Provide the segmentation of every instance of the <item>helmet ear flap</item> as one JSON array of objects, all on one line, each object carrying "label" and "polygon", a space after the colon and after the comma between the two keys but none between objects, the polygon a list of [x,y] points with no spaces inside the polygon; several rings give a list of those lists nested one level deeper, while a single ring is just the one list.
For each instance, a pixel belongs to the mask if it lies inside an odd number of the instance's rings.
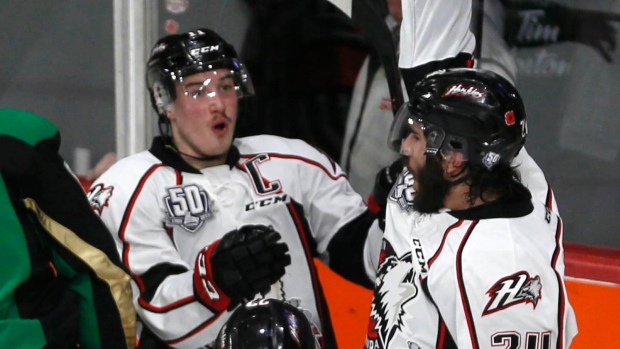
[{"label": "helmet ear flap", "polygon": [[168,91],[161,82],[154,82],[151,93],[152,102],[157,112],[161,116],[165,116],[167,107],[172,101],[170,95]]},{"label": "helmet ear flap", "polygon": [[152,105],[159,117],[158,122],[159,124],[168,123],[168,118],[166,112],[170,104],[176,99],[174,87],[174,83],[171,81],[170,77],[157,67],[150,67],[147,73],[147,77],[146,81]]}]

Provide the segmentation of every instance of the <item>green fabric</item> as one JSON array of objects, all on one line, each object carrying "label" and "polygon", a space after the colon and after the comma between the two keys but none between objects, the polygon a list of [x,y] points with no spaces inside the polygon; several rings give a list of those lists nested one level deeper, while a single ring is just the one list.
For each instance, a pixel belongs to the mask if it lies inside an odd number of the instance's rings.
[{"label": "green fabric", "polygon": [[[38,320],[21,319],[13,297],[13,293],[16,287],[29,277],[31,267],[28,251],[21,224],[15,212],[4,183],[4,180],[0,174],[0,226],[3,232],[0,236],[0,244],[3,248],[0,259],[0,307],[0,348],[42,348],[46,342],[42,327]],[[16,234],[12,232],[21,232]]]},{"label": "green fabric", "polygon": [[[60,145],[60,134],[56,126],[45,118],[26,111],[11,109],[0,109],[0,228],[0,243],[4,248],[0,256],[0,348],[40,348],[67,340],[64,334],[71,335],[72,330],[78,330],[80,347],[84,349],[132,348],[135,334],[131,315],[123,318],[119,304],[131,304],[129,283],[121,280],[129,280],[112,239],[100,218],[91,210],[83,190],[67,168],[58,152]],[[55,224],[49,229],[58,229],[62,226],[91,247],[103,252],[115,265],[109,268],[118,272],[112,274],[115,278],[100,280],[98,272],[109,270],[91,270],[88,261],[83,260],[62,241],[56,241],[52,231],[46,231],[47,224],[40,225],[37,214],[51,218]],[[108,282],[113,282],[128,291],[119,300],[111,293]],[[41,278],[54,278],[47,262],[51,262],[60,277],[40,285]],[[36,204],[36,210],[30,210],[23,204],[25,198]],[[78,304],[73,302],[77,294]],[[79,309],[79,321],[75,321]],[[48,302],[46,296],[55,301]],[[44,299],[44,303],[35,302]]]},{"label": "green fabric", "polygon": [[15,319],[10,319],[0,320],[0,343],[3,348],[36,349],[42,349],[46,344],[46,340],[42,332],[41,326],[38,320],[21,319],[17,318]]},{"label": "green fabric", "polygon": [[32,146],[36,145],[41,140],[49,138],[58,133],[57,127],[47,119],[29,112],[15,109],[5,108],[0,110],[0,134],[12,136],[21,140]]},{"label": "green fabric", "polygon": [[93,296],[93,291],[91,285],[91,280],[89,274],[78,274],[60,257],[54,251],[54,263],[60,275],[67,277],[70,281],[70,288],[80,295],[80,307],[81,311],[80,318],[80,343],[83,348],[94,349],[101,349],[101,341],[98,329],[97,315],[95,311]]}]

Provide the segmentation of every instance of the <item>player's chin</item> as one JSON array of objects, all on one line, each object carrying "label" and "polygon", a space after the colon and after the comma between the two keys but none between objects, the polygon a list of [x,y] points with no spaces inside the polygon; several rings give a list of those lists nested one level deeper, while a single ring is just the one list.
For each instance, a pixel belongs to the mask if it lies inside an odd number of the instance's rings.
[{"label": "player's chin", "polygon": [[231,135],[227,137],[218,138],[218,141],[212,146],[211,150],[211,154],[215,156],[221,155],[225,156],[228,152],[230,149],[232,145],[232,135]]}]

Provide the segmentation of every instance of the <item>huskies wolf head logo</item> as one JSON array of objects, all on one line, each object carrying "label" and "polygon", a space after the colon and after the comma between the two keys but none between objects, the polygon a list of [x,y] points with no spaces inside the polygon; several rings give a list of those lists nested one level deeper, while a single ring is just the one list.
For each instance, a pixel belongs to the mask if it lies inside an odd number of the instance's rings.
[{"label": "huskies wolf head logo", "polygon": [[368,341],[380,341],[378,348],[388,348],[391,340],[396,332],[401,330],[403,325],[403,317],[405,316],[404,305],[415,298],[418,294],[419,290],[415,283],[415,279],[417,274],[412,264],[412,258],[411,253],[407,253],[400,258],[396,255],[388,242],[384,240],[384,247],[381,255],[381,259],[375,283],[375,291],[372,303],[370,323],[368,330]]},{"label": "huskies wolf head logo", "polygon": [[114,186],[106,187],[101,183],[95,186],[91,189],[87,195],[88,200],[90,204],[92,210],[96,211],[100,216],[104,207],[108,206],[108,200],[112,197]]}]

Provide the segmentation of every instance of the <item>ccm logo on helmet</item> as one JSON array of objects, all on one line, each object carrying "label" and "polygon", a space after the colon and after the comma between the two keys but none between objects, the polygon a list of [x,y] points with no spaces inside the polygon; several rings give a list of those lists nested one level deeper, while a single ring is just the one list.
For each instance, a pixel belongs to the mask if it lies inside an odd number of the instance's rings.
[{"label": "ccm logo on helmet", "polygon": [[219,45],[216,45],[212,46],[207,46],[200,48],[190,50],[190,54],[195,57],[201,54],[202,54],[219,50]]}]

